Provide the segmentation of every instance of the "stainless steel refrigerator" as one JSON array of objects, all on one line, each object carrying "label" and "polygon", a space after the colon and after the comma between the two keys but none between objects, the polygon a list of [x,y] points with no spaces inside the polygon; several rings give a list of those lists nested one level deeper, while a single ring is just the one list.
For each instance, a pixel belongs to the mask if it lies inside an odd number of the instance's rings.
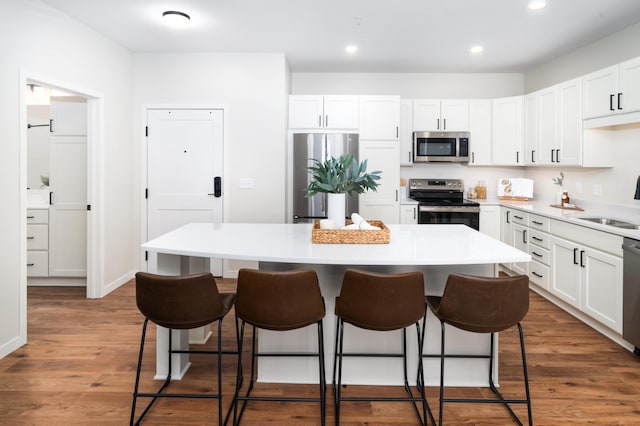
[{"label": "stainless steel refrigerator", "polygon": [[[323,161],[332,156],[337,158],[341,155],[352,154],[358,161],[358,134],[300,133],[295,133],[293,137],[293,223],[311,222],[315,219],[326,218],[326,194],[318,194],[309,198],[305,198],[305,189],[310,182],[311,178],[307,168],[313,164],[312,159]],[[346,197],[346,213],[349,218],[353,212],[358,212],[358,193]]]}]

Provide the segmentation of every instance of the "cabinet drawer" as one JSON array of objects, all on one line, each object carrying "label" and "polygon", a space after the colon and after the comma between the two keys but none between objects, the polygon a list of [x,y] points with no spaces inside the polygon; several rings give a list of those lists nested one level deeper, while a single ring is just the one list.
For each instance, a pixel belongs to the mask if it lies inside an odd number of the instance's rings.
[{"label": "cabinet drawer", "polygon": [[550,252],[549,250],[533,245],[529,245],[529,253],[533,260],[537,261],[546,265],[550,265]]},{"label": "cabinet drawer", "polygon": [[596,230],[583,226],[573,224],[558,220],[551,220],[551,234],[575,242],[579,244],[583,244],[614,255],[620,257],[623,255],[622,250],[623,237],[618,235],[611,234],[603,231]]},{"label": "cabinet drawer", "polygon": [[48,225],[27,225],[27,250],[48,250]]},{"label": "cabinet drawer", "polygon": [[27,277],[48,277],[48,251],[27,251]]},{"label": "cabinet drawer", "polygon": [[546,290],[549,290],[550,267],[542,264],[536,261],[531,261],[529,267],[529,276],[530,282]]},{"label": "cabinet drawer", "polygon": [[539,230],[545,232],[549,232],[550,226],[550,222],[549,218],[531,214],[533,215],[529,215],[529,226],[532,230],[534,229]]},{"label": "cabinet drawer", "polygon": [[529,214],[518,210],[513,210],[511,215],[512,217],[512,222],[528,226],[529,216]]},{"label": "cabinet drawer", "polygon": [[548,249],[550,248],[550,241],[549,234],[544,233],[538,231],[534,229],[529,229],[530,235],[529,241],[531,245],[532,244]]},{"label": "cabinet drawer", "polygon": [[27,224],[48,224],[48,209],[27,209]]}]

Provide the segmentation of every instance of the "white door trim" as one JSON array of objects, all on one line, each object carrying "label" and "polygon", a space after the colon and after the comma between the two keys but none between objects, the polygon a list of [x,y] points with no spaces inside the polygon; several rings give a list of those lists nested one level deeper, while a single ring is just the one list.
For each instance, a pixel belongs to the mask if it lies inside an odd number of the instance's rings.
[{"label": "white door trim", "polygon": [[27,301],[26,240],[27,134],[26,92],[27,82],[34,83],[72,93],[87,98],[88,119],[87,138],[88,148],[87,157],[87,202],[93,207],[87,218],[87,298],[98,298],[104,296],[103,249],[103,166],[102,162],[103,140],[103,94],[97,91],[77,86],[76,84],[21,68],[19,80],[19,106],[20,110],[19,125],[19,167],[20,171],[19,182],[20,187],[19,216],[20,240],[19,244],[20,256],[20,269],[19,276],[20,294],[19,298],[20,320],[20,333],[26,343],[27,323]]},{"label": "white door trim", "polygon": [[[228,132],[229,126],[229,113],[230,107],[226,104],[143,104],[141,109],[140,122],[140,142],[141,149],[140,166],[140,182],[141,186],[139,192],[142,196],[140,213],[141,233],[141,241],[146,243],[147,239],[148,217],[147,204],[144,199],[145,191],[148,185],[147,178],[148,174],[147,159],[148,152],[147,147],[147,139],[145,129],[147,125],[147,114],[148,110],[164,109],[219,109],[223,111],[223,170],[222,177],[223,193],[228,199],[229,189],[228,174],[229,136]],[[228,216],[228,203],[225,199],[223,202],[223,222],[227,220]],[[140,265],[146,265],[145,252],[140,246]]]}]

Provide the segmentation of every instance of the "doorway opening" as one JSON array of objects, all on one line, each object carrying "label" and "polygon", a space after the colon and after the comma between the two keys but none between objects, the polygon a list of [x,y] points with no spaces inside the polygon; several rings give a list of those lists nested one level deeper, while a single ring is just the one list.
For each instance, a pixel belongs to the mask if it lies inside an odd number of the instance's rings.
[{"label": "doorway opening", "polygon": [[[102,279],[99,273],[101,266],[101,206],[94,201],[102,199],[99,179],[98,154],[101,150],[101,126],[102,96],[67,83],[24,71],[21,75],[20,118],[20,164],[22,193],[20,207],[22,242],[20,252],[25,265],[21,270],[21,309],[23,313],[21,329],[26,337],[26,285],[86,285],[86,298],[103,297]],[[31,245],[36,236],[40,236],[39,244]],[[38,135],[36,144],[29,140]]]}]

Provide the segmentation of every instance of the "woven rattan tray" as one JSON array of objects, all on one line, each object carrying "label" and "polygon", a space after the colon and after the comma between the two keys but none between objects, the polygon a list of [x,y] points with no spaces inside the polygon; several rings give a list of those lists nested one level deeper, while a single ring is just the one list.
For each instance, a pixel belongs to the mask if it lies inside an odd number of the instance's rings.
[{"label": "woven rattan tray", "polygon": [[[367,221],[370,225],[382,228],[379,230],[338,230],[320,229],[319,220],[315,220],[313,225],[312,232],[312,243],[329,244],[388,244],[390,239],[390,229],[381,221],[373,220]],[[349,219],[346,222],[347,225],[352,223]]]}]

